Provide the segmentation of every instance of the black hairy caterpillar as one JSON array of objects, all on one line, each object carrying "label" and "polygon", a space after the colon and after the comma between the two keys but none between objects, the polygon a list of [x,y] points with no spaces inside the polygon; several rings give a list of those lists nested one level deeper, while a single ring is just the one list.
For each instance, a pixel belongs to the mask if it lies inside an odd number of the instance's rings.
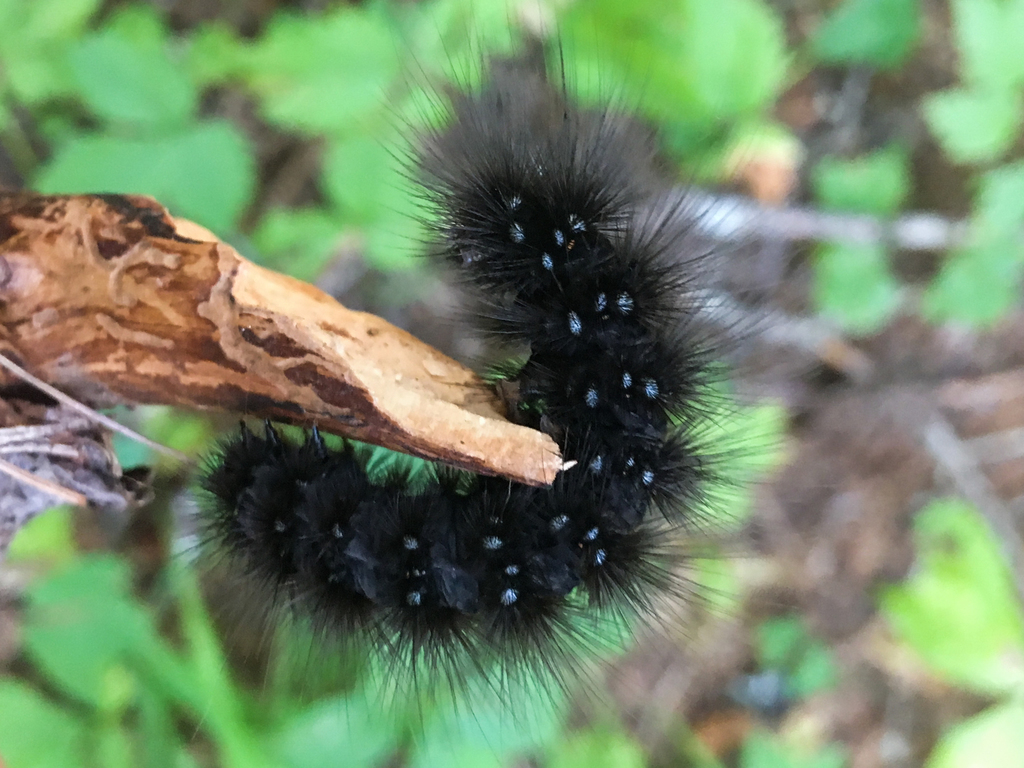
[{"label": "black hairy caterpillar", "polygon": [[526,349],[526,361],[503,376],[512,419],[551,434],[571,465],[546,490],[437,467],[419,488],[400,470],[372,483],[355,447],[328,448],[315,428],[301,445],[285,440],[268,424],[262,437],[244,428],[212,458],[201,482],[208,498],[205,523],[214,549],[227,553],[246,576],[269,587],[332,637],[360,639],[397,665],[438,671],[449,680],[498,664],[507,677],[522,669],[543,667],[556,676],[573,665],[587,634],[587,618],[610,613],[648,612],[657,597],[678,588],[672,530],[698,526],[712,464],[700,438],[716,347],[699,320],[698,284],[705,258],[692,232],[693,216],[658,180],[655,136],[635,122],[610,110],[580,108],[549,82],[542,56],[533,53],[493,63],[483,87],[451,96],[451,125],[423,133],[412,165],[433,215],[431,255],[454,270],[472,299],[486,339]]}]

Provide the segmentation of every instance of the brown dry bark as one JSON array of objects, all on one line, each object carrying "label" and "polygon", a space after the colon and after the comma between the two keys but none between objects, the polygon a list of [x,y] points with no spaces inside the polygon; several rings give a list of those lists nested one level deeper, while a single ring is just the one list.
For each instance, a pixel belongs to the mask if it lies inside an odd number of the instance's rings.
[{"label": "brown dry bark", "polygon": [[[194,409],[213,409],[307,425],[481,473],[500,475],[535,485],[550,484],[562,463],[555,444],[547,435],[507,422],[495,393],[471,371],[376,316],[349,310],[312,286],[255,265],[196,224],[174,219],[155,200],[134,195],[44,196],[28,193],[0,193],[0,350],[35,375],[92,406],[159,403]],[[13,379],[0,370],[0,387]]]}]

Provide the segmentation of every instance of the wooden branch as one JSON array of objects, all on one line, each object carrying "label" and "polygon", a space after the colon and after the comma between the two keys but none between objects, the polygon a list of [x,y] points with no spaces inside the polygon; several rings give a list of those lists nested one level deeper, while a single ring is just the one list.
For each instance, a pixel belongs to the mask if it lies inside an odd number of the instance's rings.
[{"label": "wooden branch", "polygon": [[[312,286],[255,265],[196,224],[174,219],[155,200],[137,195],[43,196],[27,193],[0,193],[0,351],[39,377],[81,401],[99,407],[120,403],[155,404],[228,411],[304,425],[317,424],[321,429],[481,473],[498,475],[535,485],[550,484],[562,466],[556,444],[544,434],[507,422],[495,393],[471,371],[376,316],[349,310]],[[15,382],[10,375],[0,371],[0,386]]]}]

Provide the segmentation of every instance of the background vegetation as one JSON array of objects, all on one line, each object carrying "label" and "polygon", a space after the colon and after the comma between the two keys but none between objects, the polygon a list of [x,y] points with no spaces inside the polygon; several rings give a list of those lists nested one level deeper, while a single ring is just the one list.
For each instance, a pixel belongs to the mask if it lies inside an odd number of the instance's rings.
[{"label": "background vegetation", "polygon": [[[441,323],[422,322],[446,297],[416,258],[416,200],[399,164],[409,128],[436,118],[433,90],[444,78],[472,82],[484,51],[508,49],[524,29],[561,37],[574,87],[584,99],[611,91],[658,127],[683,179],[743,191],[771,204],[804,202],[821,210],[891,219],[912,204],[964,222],[950,252],[912,257],[886,240],[826,242],[794,253],[764,295],[855,345],[909,317],[968,335],[1007,323],[1019,305],[1024,178],[1020,157],[1024,55],[1024,0],[863,0],[780,2],[757,0],[645,0],[364,2],[0,0],[0,183],[57,193],[105,191],[144,193],[216,232],[254,260],[324,286],[352,305],[370,308],[460,354]],[[187,480],[134,445],[119,445],[123,464],[152,463],[161,471],[157,504],[126,524],[55,510],[22,531],[4,567],[0,640],[0,764],[12,768],[56,766],[468,766],[534,764],[557,768],[638,768],[649,764],[770,768],[1018,766],[1024,750],[1024,613],[1003,550],[979,512],[964,501],[926,496],[916,499],[912,567],[872,586],[873,612],[881,616],[896,665],[907,665],[941,693],[963,691],[971,703],[933,722],[923,748],[906,755],[879,745],[876,763],[851,747],[862,737],[813,727],[818,706],[850,675],[847,651],[820,638],[799,604],[746,609],[751,562],[725,561],[712,577],[700,621],[715,623],[728,613],[715,595],[733,594],[750,654],[719,688],[741,726],[728,740],[704,720],[669,712],[657,738],[623,713],[612,685],[604,703],[573,694],[525,697],[510,710],[497,700],[380,717],[383,694],[357,660],[343,659],[330,671],[266,653],[259,630],[221,621],[215,585],[202,592],[190,567]],[[905,120],[869,125],[852,141],[801,114],[815,107],[822,82],[881,84]],[[153,408],[120,415],[160,441],[196,454],[207,448],[224,423]],[[733,429],[771,434],[781,448],[794,407],[744,409]],[[723,512],[746,533],[756,528],[762,500],[754,485]],[[767,454],[743,469],[751,478],[785,460]],[[784,180],[779,195],[764,191],[778,175]]]}]

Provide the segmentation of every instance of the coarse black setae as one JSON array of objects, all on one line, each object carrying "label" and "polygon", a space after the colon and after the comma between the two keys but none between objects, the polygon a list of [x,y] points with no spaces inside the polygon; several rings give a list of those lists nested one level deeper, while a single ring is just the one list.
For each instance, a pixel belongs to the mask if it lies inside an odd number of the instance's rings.
[{"label": "coarse black setae", "polygon": [[542,57],[529,54],[493,63],[485,86],[453,97],[451,125],[422,133],[414,168],[433,216],[433,256],[450,267],[473,300],[485,338],[526,348],[526,363],[507,374],[506,388],[514,394],[511,418],[552,434],[572,466],[548,490],[437,468],[421,489],[399,472],[372,483],[352,446],[329,450],[315,430],[301,446],[282,440],[269,424],[262,438],[245,429],[224,444],[202,479],[209,539],[245,572],[306,613],[324,633],[365,639],[393,664],[429,670],[453,682],[497,663],[508,677],[525,667],[547,669],[559,680],[586,642],[586,613],[649,611],[655,598],[676,587],[673,530],[696,523],[711,470],[698,436],[715,349],[699,322],[698,290],[705,257],[693,234],[693,215],[657,182],[655,137],[626,115],[578,107],[546,75]]}]

